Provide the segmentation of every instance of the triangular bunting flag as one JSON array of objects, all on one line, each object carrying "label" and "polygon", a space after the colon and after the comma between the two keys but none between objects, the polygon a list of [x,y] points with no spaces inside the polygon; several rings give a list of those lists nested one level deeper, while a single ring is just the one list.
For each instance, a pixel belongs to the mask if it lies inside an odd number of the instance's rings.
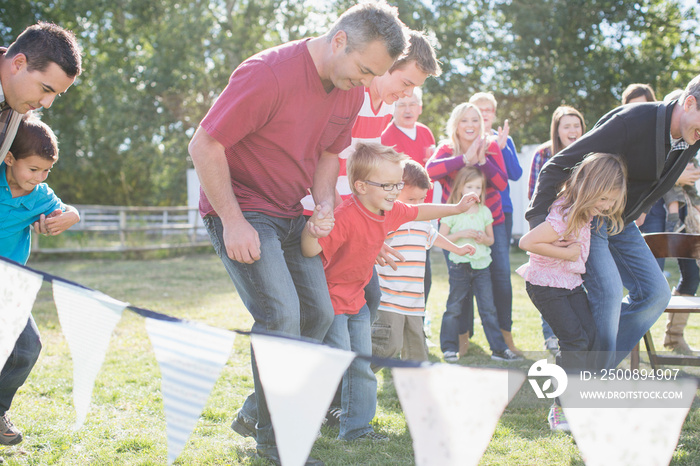
[{"label": "triangular bunting flag", "polygon": [[420,466],[431,465],[457,465],[462,466],[477,465],[491,439],[497,423],[502,413],[525,379],[525,375],[521,372],[495,369],[482,369],[439,364],[420,368],[396,368],[392,369],[396,389],[412,436],[416,463]]},{"label": "triangular bunting flag", "polygon": [[266,398],[274,430],[281,463],[286,466],[303,465],[306,461],[342,376],[355,357],[354,353],[316,344],[282,338],[253,334],[251,338],[260,378]]},{"label": "triangular bunting flag", "polygon": [[0,370],[3,368],[19,336],[26,326],[37,294],[43,281],[42,276],[4,261],[0,261]]},{"label": "triangular bunting flag", "polygon": [[613,384],[600,381],[590,381],[585,384],[586,393],[612,394],[611,402],[592,399],[585,400],[584,407],[578,397],[578,389],[570,385],[560,397],[565,415],[576,443],[587,466],[609,465],[630,466],[648,466],[669,465],[679,439],[682,426],[695,396],[697,385],[695,380],[684,379],[672,381],[619,381]]},{"label": "triangular bunting flag", "polygon": [[119,321],[123,310],[128,304],[116,300],[102,293],[54,280],[53,287],[54,300],[56,305],[59,321],[70,350],[73,362],[73,375],[74,381],[73,396],[76,413],[76,421],[74,429],[79,429],[83,424],[88,411],[96,377],[103,363],[113,329]]},{"label": "triangular bunting flag", "polygon": [[208,399],[211,391],[228,359],[233,345],[235,334],[229,331],[191,322],[172,322],[147,318],[146,326],[162,376],[161,388],[166,419],[166,426],[168,445],[168,462],[172,463],[181,452],[195,426]]}]

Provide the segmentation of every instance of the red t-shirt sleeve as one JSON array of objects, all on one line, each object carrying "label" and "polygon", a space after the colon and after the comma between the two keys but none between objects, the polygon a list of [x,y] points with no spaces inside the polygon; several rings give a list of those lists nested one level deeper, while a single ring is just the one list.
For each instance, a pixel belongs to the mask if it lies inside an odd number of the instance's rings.
[{"label": "red t-shirt sleeve", "polygon": [[265,125],[273,114],[277,99],[279,88],[277,81],[267,64],[259,60],[252,59],[242,63],[232,74],[228,84],[202,121],[201,126],[211,136],[227,148],[233,146],[247,135],[255,132]]},{"label": "red t-shirt sleeve", "polygon": [[415,205],[409,205],[399,201],[395,201],[392,210],[387,213],[387,232],[395,231],[402,225],[408,222],[415,220],[418,214],[418,207]]}]

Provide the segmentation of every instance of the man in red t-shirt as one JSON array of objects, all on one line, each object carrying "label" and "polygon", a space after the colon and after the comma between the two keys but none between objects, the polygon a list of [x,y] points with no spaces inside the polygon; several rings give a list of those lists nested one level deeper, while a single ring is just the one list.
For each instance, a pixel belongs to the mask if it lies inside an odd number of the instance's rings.
[{"label": "man in red t-shirt", "polygon": [[[362,85],[369,86],[373,78],[384,74],[404,51],[407,41],[405,26],[399,21],[397,10],[383,2],[359,4],[345,12],[325,35],[282,45],[262,52],[246,60],[234,71],[226,88],[203,120],[189,145],[189,151],[202,185],[199,209],[214,246],[244,303],[254,319],[253,331],[276,332],[322,340],[332,320],[332,308],[320,259],[302,257],[299,242],[305,224],[300,201],[310,187],[320,215],[332,217],[338,168],[338,153],[350,144],[350,131],[362,101]],[[231,426],[241,434],[256,437],[258,455],[280,464],[275,439],[264,397],[252,394]],[[262,394],[257,368],[252,363],[256,394]],[[319,228],[311,232],[318,237],[326,236],[330,231]]]}]

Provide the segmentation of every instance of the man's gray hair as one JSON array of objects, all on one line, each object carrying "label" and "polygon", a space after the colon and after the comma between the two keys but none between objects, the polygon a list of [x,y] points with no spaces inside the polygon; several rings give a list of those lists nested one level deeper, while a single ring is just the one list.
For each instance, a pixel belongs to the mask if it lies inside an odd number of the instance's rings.
[{"label": "man's gray hair", "polygon": [[347,45],[346,52],[363,49],[367,44],[378,40],[384,43],[390,57],[396,59],[406,52],[408,44],[408,35],[406,26],[399,20],[397,7],[389,6],[384,0],[359,3],[342,14],[334,24],[327,35],[329,41],[339,31],[344,31],[347,37]]},{"label": "man's gray hair", "polygon": [[690,81],[680,98],[678,102],[682,105],[685,101],[687,97],[691,95],[695,97],[696,101],[696,108],[700,110],[700,74]]}]

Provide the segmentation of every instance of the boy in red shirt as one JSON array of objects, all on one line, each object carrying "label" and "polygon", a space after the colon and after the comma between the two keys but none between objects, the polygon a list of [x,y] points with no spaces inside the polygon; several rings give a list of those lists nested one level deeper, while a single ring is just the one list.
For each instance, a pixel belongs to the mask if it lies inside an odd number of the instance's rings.
[{"label": "boy in red shirt", "polygon": [[[464,212],[480,199],[473,193],[464,196],[458,204],[430,204],[408,205],[396,200],[403,185],[403,161],[408,158],[391,148],[374,143],[359,143],[348,160],[347,169],[352,195],[336,208],[333,219],[319,219],[317,207],[301,237],[302,254],[307,257],[321,255],[335,317],[323,341],[330,346],[370,356],[372,352],[369,310],[365,301],[364,288],[372,276],[374,262],[388,233],[397,229],[404,223],[415,220],[429,220]],[[343,377],[339,439],[351,441],[356,439],[387,440],[385,435],[374,432],[370,422],[374,417],[376,408],[376,379],[368,361],[356,357]],[[317,238],[313,232],[318,228],[332,229],[327,237]]]}]

